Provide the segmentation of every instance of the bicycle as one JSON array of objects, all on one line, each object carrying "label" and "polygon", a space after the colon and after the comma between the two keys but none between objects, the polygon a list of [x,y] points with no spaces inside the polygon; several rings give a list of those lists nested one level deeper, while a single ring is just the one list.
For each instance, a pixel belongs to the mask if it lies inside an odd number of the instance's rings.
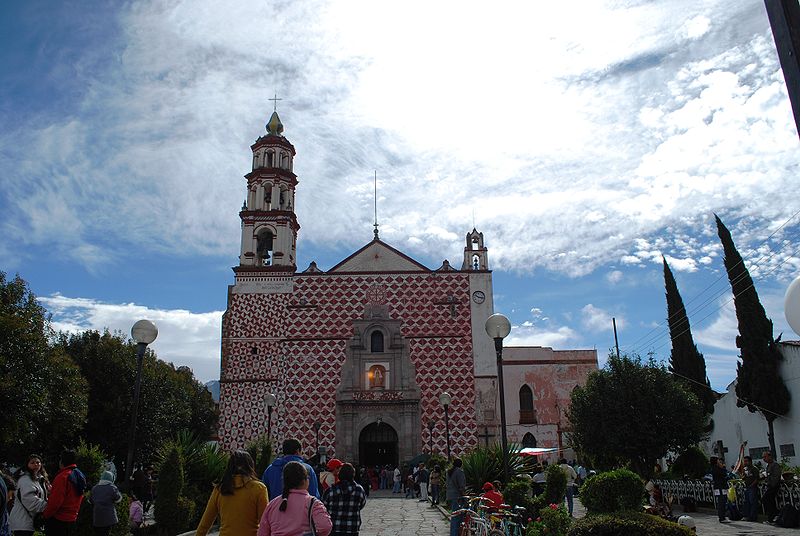
[{"label": "bicycle", "polygon": [[485,516],[485,508],[483,504],[487,499],[483,497],[463,497],[461,502],[466,502],[466,507],[451,512],[451,518],[458,516],[464,516],[461,522],[459,532],[459,536],[490,536],[491,528],[489,520]]}]

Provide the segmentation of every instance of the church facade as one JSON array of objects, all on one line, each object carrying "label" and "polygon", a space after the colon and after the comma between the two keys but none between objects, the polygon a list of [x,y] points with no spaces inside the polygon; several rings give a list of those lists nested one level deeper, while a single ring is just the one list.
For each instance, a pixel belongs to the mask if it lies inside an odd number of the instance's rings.
[{"label": "church facade", "polygon": [[[438,268],[430,269],[381,240],[376,227],[373,239],[353,254],[325,271],[312,262],[303,272],[296,269],[296,245],[300,226],[294,211],[298,178],[293,172],[295,148],[283,135],[283,124],[274,112],[263,135],[252,146],[252,170],[247,175],[247,199],[240,213],[242,229],[239,265],[234,267],[235,283],[228,288],[228,303],[222,324],[219,436],[224,448],[237,448],[269,431],[274,442],[294,437],[302,442],[306,457],[321,451],[361,464],[400,463],[430,449],[444,454],[448,440],[454,456],[478,444],[478,433],[498,435],[495,345],[485,332],[484,322],[493,312],[492,278],[483,234],[474,229],[466,234],[463,260],[458,270],[445,261]],[[445,392],[451,396],[448,408],[449,435],[446,431],[440,396]],[[270,413],[265,400],[270,393],[278,400]]]}]

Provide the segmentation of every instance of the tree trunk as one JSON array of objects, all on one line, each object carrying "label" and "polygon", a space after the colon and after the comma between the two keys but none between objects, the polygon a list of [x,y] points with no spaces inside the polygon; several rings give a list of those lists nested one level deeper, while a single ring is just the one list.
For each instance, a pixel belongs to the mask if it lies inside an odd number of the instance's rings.
[{"label": "tree trunk", "polygon": [[777,461],[780,458],[776,450],[775,440],[774,435],[774,426],[773,428],[774,419],[767,419],[768,429],[768,438],[769,446],[773,456],[773,459]]}]

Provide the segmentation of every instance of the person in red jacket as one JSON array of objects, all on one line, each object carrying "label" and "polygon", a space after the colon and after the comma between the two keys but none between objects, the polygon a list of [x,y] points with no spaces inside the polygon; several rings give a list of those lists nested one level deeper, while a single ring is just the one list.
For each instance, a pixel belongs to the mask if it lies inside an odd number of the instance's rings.
[{"label": "person in red jacket", "polygon": [[86,478],[76,465],[76,452],[66,449],[60,456],[60,469],[53,480],[52,487],[45,509],[42,514],[45,519],[45,532],[47,536],[67,536],[75,522],[87,487]]},{"label": "person in red jacket", "polygon": [[492,483],[486,482],[481,489],[485,492],[481,496],[489,500],[485,504],[485,506],[494,511],[499,510],[504,501],[504,497],[495,487]]}]

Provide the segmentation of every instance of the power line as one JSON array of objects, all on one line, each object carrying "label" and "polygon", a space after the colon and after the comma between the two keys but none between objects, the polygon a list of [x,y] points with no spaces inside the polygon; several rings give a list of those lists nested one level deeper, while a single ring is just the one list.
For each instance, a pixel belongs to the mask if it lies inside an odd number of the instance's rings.
[{"label": "power line", "polygon": [[[647,333],[628,345],[626,349],[636,346],[640,341],[645,340],[637,349],[647,345],[655,343],[668,334],[661,330],[671,320],[676,316],[677,312],[653,328]],[[726,286],[690,311],[686,311],[687,317],[697,313],[728,291]],[[786,246],[773,251],[767,255],[763,255],[751,263],[751,268],[755,268],[767,261],[782,251]],[[685,304],[684,309],[686,310],[686,306],[696,300],[719,282],[727,273],[727,269],[718,278]],[[797,211],[768,237],[756,246],[756,250],[766,243],[777,233],[799,214],[800,211]],[[789,259],[787,258],[773,268],[762,275],[768,275],[784,264]],[[800,231],[789,236],[787,241],[800,236]],[[701,321],[722,308],[722,305],[713,310],[710,314],[705,316]],[[742,258],[734,267],[736,267],[746,259]],[[740,278],[747,277],[744,273],[739,276]],[[735,279],[733,283],[738,283],[740,279]],[[794,254],[797,250],[791,253]]]}]

